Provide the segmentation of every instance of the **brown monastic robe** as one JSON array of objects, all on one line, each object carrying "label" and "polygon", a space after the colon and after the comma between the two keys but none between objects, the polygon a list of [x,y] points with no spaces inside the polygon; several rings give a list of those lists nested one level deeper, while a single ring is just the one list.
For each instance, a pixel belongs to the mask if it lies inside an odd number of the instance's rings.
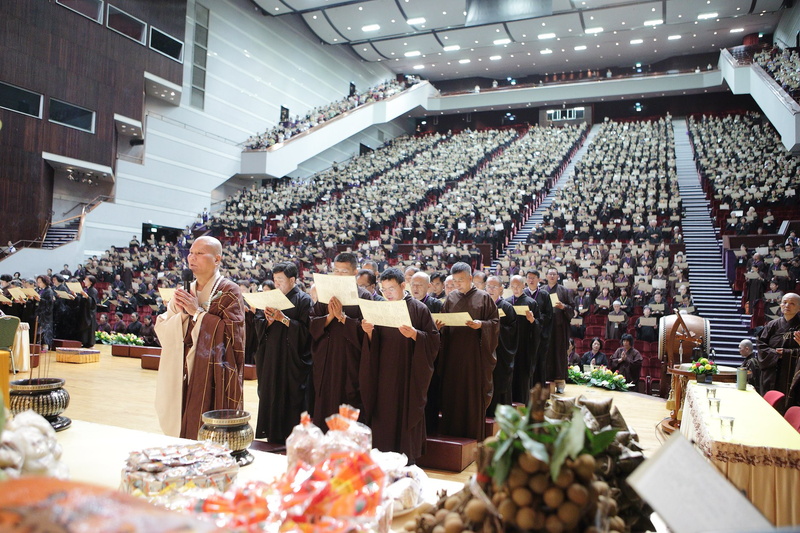
[{"label": "brown monastic robe", "polygon": [[360,376],[361,392],[367,422],[373,430],[373,446],[382,451],[392,451],[406,454],[411,465],[423,454],[426,441],[425,408],[428,390],[440,344],[440,336],[426,305],[406,294],[405,299],[413,326],[417,331],[417,341],[404,337],[397,328],[375,326],[371,340],[365,334],[361,359]]},{"label": "brown monastic robe", "polygon": [[[244,351],[244,309],[239,287],[235,282],[222,278],[217,288],[217,294],[212,294],[208,312],[204,314],[200,322],[200,328],[192,371],[183,384],[183,404],[180,437],[185,438],[196,439],[202,423],[201,416],[205,411],[224,409],[243,409],[243,385]],[[190,320],[184,339],[185,353],[189,350],[192,344],[192,329],[198,326]]]},{"label": "brown monastic robe", "polygon": [[[317,301],[311,309],[309,331],[311,335],[312,370],[314,394],[312,418],[318,426],[325,427],[325,418],[339,412],[339,405],[346,403],[361,410],[362,406],[358,378],[363,336],[361,325],[362,316],[359,306],[343,306],[343,312],[346,317],[344,325],[335,318],[326,328],[325,323],[328,312],[328,305]],[[367,300],[371,300],[370,293],[359,287],[359,297]]]},{"label": "brown monastic robe", "polygon": [[[789,321],[781,317],[766,324],[758,338],[758,359],[761,372],[761,389],[762,393],[772,390],[777,390],[787,395],[786,407],[800,405],[800,348],[793,336],[794,331],[800,330],[800,314],[797,314]],[[778,354],[776,348],[783,348],[783,354]]]},{"label": "brown monastic robe", "polygon": [[450,436],[472,438],[479,440],[485,439],[485,414],[493,395],[493,370],[496,364],[495,351],[499,336],[499,316],[496,305],[490,294],[473,287],[465,294],[454,290],[447,297],[442,311],[446,313],[457,312],[469,312],[474,321],[483,323],[480,329],[465,327],[444,327],[441,333],[442,339],[437,371],[441,378],[441,414],[440,433]]}]

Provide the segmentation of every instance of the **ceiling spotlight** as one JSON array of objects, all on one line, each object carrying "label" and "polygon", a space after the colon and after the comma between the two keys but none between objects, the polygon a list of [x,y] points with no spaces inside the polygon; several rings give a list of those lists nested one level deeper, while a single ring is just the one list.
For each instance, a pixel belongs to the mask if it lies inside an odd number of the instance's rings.
[{"label": "ceiling spotlight", "polygon": [[413,18],[406,20],[407,24],[412,25],[418,25],[425,24],[426,20],[424,17],[416,17],[418,18]]},{"label": "ceiling spotlight", "polygon": [[744,31],[744,28],[734,28],[730,30],[730,33],[739,33]]},{"label": "ceiling spotlight", "polygon": [[677,40],[681,39],[681,35],[670,35],[669,37],[668,35],[668,40]]},{"label": "ceiling spotlight", "polygon": [[591,28],[587,28],[585,31],[586,34],[594,34],[601,33],[604,31],[603,27],[595,27]]},{"label": "ceiling spotlight", "polygon": [[552,39],[556,37],[556,33],[542,33],[544,34],[539,34],[538,37],[539,40],[543,40]]},{"label": "ceiling spotlight", "polygon": [[493,61],[499,60],[503,57],[499,55],[493,55],[495,56],[491,56],[489,59]]},{"label": "ceiling spotlight", "polygon": [[713,19],[718,17],[718,13],[717,12],[714,12],[710,13],[704,13],[698,14],[697,19],[698,20],[704,20]]},{"label": "ceiling spotlight", "polygon": [[641,39],[632,39],[630,42],[630,44],[634,45],[638,44],[642,44],[643,42],[643,40]]},{"label": "ceiling spotlight", "polygon": [[465,64],[470,63],[471,60],[469,59],[460,59],[459,62],[461,64]]},{"label": "ceiling spotlight", "polygon": [[550,49],[544,49],[539,52],[543,55],[552,54],[552,50]]},{"label": "ceiling spotlight", "polygon": [[448,52],[452,51],[456,51],[460,50],[460,46],[458,45],[448,45],[443,48],[444,51]]},{"label": "ceiling spotlight", "polygon": [[655,26],[663,24],[663,20],[661,19],[655,19],[651,20],[648,20],[644,22],[645,27],[646,26]]},{"label": "ceiling spotlight", "polygon": [[419,51],[411,51],[404,53],[404,56],[407,57],[416,57],[421,55],[421,52]]},{"label": "ceiling spotlight", "polygon": [[416,65],[412,68],[415,70],[420,70],[424,69],[424,65],[420,64],[421,65]]},{"label": "ceiling spotlight", "polygon": [[511,39],[507,38],[501,38],[503,39],[498,39],[493,41],[493,44],[496,45],[502,45],[509,44],[511,41]]},{"label": "ceiling spotlight", "polygon": [[370,24],[362,27],[362,31],[366,32],[370,32],[379,30],[381,25],[377,24]]},{"label": "ceiling spotlight", "polygon": [[577,45],[579,46],[575,46],[574,49],[576,51],[580,51],[588,49],[586,45]]}]

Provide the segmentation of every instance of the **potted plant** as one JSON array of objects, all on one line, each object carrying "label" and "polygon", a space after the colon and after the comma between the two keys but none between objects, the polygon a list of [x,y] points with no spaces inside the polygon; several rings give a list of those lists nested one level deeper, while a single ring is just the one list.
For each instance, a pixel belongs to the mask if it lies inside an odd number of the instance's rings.
[{"label": "potted plant", "polygon": [[690,370],[695,374],[698,383],[712,383],[713,377],[712,379],[713,374],[720,373],[716,364],[704,357],[692,362]]}]

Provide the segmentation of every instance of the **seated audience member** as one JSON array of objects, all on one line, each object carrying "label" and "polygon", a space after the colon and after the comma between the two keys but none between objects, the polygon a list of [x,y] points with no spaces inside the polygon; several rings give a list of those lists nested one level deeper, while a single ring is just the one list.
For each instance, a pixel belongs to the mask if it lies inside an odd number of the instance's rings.
[{"label": "seated audience member", "polygon": [[97,331],[101,331],[109,334],[113,331],[108,321],[108,316],[104,313],[99,316]]},{"label": "seated audience member", "polygon": [[[613,309],[609,312],[606,327],[606,339],[620,339],[627,330],[628,315],[621,310],[620,302],[619,300],[615,300],[612,305]],[[614,321],[617,320],[621,319],[621,321]]]},{"label": "seated audience member", "polygon": [[761,390],[760,375],[760,368],[757,356],[754,351],[754,346],[751,340],[747,339],[743,339],[739,344],[739,352],[743,359],[742,364],[739,366],[748,370],[748,383],[754,387],[756,391],[763,395],[764,391]]},{"label": "seated audience member", "polygon": [[115,323],[113,329],[114,333],[126,333],[127,326],[124,321],[122,312],[116,312],[117,321]]},{"label": "seated audience member", "polygon": [[607,356],[601,351],[603,343],[602,343],[601,339],[594,337],[592,341],[590,350],[583,354],[581,358],[581,367],[582,369],[587,366],[609,366],[609,362]]},{"label": "seated audience member", "polygon": [[643,359],[641,353],[633,347],[633,338],[630,334],[626,334],[621,337],[622,346],[615,351],[610,360],[610,369],[618,372],[625,377],[626,382],[636,384],[638,383]]},{"label": "seated audience member", "polygon": [[143,325],[139,320],[139,314],[134,312],[135,313],[131,313],[131,321],[126,328],[125,332],[129,334],[133,334],[139,336],[140,336]]},{"label": "seated audience member", "polygon": [[637,339],[648,342],[655,342],[658,338],[657,326],[641,325],[642,318],[648,319],[649,318],[656,318],[651,316],[651,310],[649,306],[645,306],[643,309],[643,313],[642,317],[637,318],[635,326]]},{"label": "seated audience member", "polygon": [[567,356],[567,362],[570,367],[576,365],[582,368],[582,360],[580,355],[576,352],[575,343],[574,339],[569,339],[568,349]]}]

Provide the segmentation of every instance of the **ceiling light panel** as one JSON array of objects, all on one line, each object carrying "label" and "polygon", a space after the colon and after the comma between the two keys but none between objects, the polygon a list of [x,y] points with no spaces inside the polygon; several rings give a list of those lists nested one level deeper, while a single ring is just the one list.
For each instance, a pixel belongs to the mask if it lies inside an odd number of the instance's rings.
[{"label": "ceiling light panel", "polygon": [[378,53],[375,49],[372,43],[368,42],[363,44],[350,45],[354,52],[366,61],[375,62],[373,61],[385,60],[385,58]]},{"label": "ceiling light panel", "polygon": [[[421,34],[401,38],[378,41],[372,43],[378,52],[386,57],[391,59],[398,58],[404,58],[406,53],[416,51],[420,52],[420,56],[442,52],[442,48],[433,34]],[[417,59],[416,63],[420,62]]]},{"label": "ceiling light panel", "polygon": [[567,14],[510,22],[506,24],[510,35],[515,42],[531,42],[536,41],[539,34],[548,33],[555,33],[557,38],[563,39],[567,37],[580,34],[583,32],[579,16],[577,12]]},{"label": "ceiling light panel", "polygon": [[[458,26],[463,26],[465,18],[463,13],[466,9],[466,5],[465,0],[438,0],[434,1],[428,0],[400,0],[399,2],[406,17],[411,18],[424,17],[426,20],[424,30]],[[414,28],[408,28],[410,31]]]},{"label": "ceiling light panel", "polygon": [[754,13],[759,13],[762,11],[772,12],[781,9],[781,8],[785,0],[757,0],[755,6]]},{"label": "ceiling light panel", "polygon": [[[692,22],[696,21],[699,14],[716,12],[719,18],[724,18],[735,16],[745,15],[750,12],[751,0],[713,0],[709,3],[705,0],[694,0],[692,1],[666,2],[666,16],[665,23],[670,24]],[[678,17],[679,13],[683,17]],[[658,18],[662,15],[659,13]]]},{"label": "ceiling light panel", "polygon": [[[404,16],[398,8],[394,0],[373,0],[371,1],[325,9],[325,14],[329,17],[332,24],[340,33],[350,40],[374,39],[407,32],[411,29],[407,24]],[[362,26],[378,24],[381,29],[366,33],[362,30]]]},{"label": "ceiling light panel", "polygon": [[339,44],[347,42],[329,23],[321,11],[317,11],[302,14],[304,20],[310,28],[320,39],[329,44]]},{"label": "ceiling light panel", "polygon": [[462,52],[471,48],[496,47],[493,43],[496,40],[504,38],[510,38],[502,25],[497,24],[481,26],[436,32],[444,45],[453,44],[460,44]]},{"label": "ceiling light panel", "polygon": [[[330,8],[339,5],[351,3],[353,0],[281,0],[279,2],[289,6],[293,9],[299,11],[304,11],[318,9]],[[278,0],[267,0],[265,1],[277,2]],[[259,3],[266,0],[255,0]]]},{"label": "ceiling light panel", "polygon": [[[658,1],[595,10],[584,12],[583,18],[586,29],[599,26],[604,28],[604,32],[610,32],[616,30],[628,30],[635,28],[644,26],[644,22],[662,18],[662,2]],[[656,11],[652,11],[654,7]]]}]

